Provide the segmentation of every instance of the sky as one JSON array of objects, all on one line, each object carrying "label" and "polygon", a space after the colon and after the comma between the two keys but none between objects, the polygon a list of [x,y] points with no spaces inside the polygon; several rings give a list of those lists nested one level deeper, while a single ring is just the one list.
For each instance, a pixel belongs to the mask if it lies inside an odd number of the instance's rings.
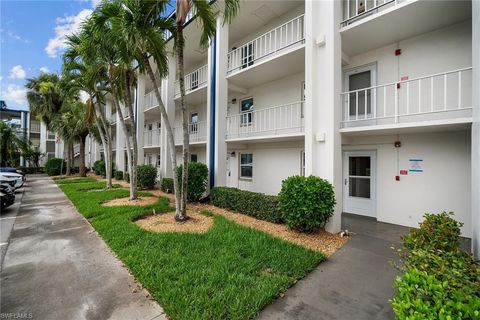
[{"label": "sky", "polygon": [[10,109],[28,110],[25,87],[26,79],[37,76],[42,72],[61,72],[61,56],[64,49],[65,36],[78,31],[82,21],[90,15],[101,0],[0,0],[0,100],[5,100]]}]

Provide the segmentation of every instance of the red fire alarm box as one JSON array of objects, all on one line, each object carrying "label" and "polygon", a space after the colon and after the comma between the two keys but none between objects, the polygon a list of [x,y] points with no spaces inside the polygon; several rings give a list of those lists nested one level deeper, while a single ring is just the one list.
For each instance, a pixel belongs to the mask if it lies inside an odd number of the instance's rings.
[{"label": "red fire alarm box", "polygon": [[401,55],[402,51],[401,49],[396,49],[395,52],[395,56],[397,56]]},{"label": "red fire alarm box", "polygon": [[396,177],[395,175],[395,180],[398,181],[400,181],[400,177],[398,174]]},{"label": "red fire alarm box", "polygon": [[408,175],[408,170],[400,170],[400,175]]}]

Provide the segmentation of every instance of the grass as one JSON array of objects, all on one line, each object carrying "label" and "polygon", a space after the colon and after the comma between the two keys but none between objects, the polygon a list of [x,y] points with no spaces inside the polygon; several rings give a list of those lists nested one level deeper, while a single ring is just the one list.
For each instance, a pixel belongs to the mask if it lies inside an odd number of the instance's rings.
[{"label": "grass", "polygon": [[76,178],[68,177],[56,177],[52,179],[58,184],[64,184],[79,183],[96,182],[97,180],[95,178],[89,177]]},{"label": "grass", "polygon": [[206,234],[180,233],[153,233],[140,228],[131,221],[150,214],[154,208],[157,213],[172,210],[166,198],[160,198],[156,204],[143,207],[133,206],[103,207],[99,204],[107,200],[128,196],[128,191],[123,189],[107,190],[85,194],[85,190],[99,188],[104,182],[58,184],[60,187],[129,269],[135,277],[156,299],[171,319],[248,319],[253,317],[267,304],[276,298],[279,292],[284,291],[325,259],[323,254],[289,243],[256,230],[238,225],[220,216],[213,215],[214,225]]}]

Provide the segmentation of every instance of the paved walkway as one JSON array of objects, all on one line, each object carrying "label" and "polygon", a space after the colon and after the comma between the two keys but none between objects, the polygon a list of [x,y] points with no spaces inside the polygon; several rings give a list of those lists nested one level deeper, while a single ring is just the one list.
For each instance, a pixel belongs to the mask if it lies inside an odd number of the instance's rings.
[{"label": "paved walkway", "polygon": [[23,186],[22,188],[15,190],[15,203],[9,207],[2,210],[0,218],[0,270],[3,265],[3,261],[8,247],[8,243],[15,221],[17,215],[19,210],[25,188]]},{"label": "paved walkway", "polygon": [[166,319],[163,311],[157,303],[147,298],[148,293],[138,287],[133,278],[106,246],[90,225],[78,212],[50,178],[43,176],[29,176],[24,194],[10,239],[1,274],[1,307],[2,319],[5,313],[29,314],[36,319]]},{"label": "paved walkway", "polygon": [[344,214],[342,221],[343,228],[357,234],[347,244],[311,273],[286,292],[285,297],[278,299],[261,312],[258,319],[292,319],[311,320],[329,319],[353,320],[395,319],[388,301],[394,294],[392,284],[397,272],[389,263],[396,258],[391,248],[392,244],[400,246],[400,236],[407,232],[408,228],[384,223],[380,223],[370,219],[357,216]]}]

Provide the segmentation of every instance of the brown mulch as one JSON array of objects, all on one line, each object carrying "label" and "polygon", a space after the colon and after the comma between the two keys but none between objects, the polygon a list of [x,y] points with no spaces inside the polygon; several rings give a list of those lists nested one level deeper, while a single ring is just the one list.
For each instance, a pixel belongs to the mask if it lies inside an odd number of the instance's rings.
[{"label": "brown mulch", "polygon": [[[204,210],[220,215],[238,224],[259,230],[289,242],[295,243],[313,250],[324,253],[325,255],[329,256],[342,247],[349,239],[349,237],[342,237],[338,234],[332,234],[322,229],[313,233],[303,233],[291,230],[282,224],[278,224],[256,219],[252,217],[243,214],[237,213],[206,204],[189,204],[189,208],[194,212],[198,213]],[[148,191],[156,196],[163,196],[168,198],[172,202],[176,201],[173,194],[166,194],[158,190]]]},{"label": "brown mulch", "polygon": [[102,206],[108,206],[106,207],[117,206],[125,206],[123,205],[132,206],[143,206],[155,204],[158,201],[158,197],[144,196],[146,197],[138,197],[137,199],[133,200],[129,200],[129,198],[128,197],[124,198],[118,198],[106,201],[102,203]]},{"label": "brown mulch", "polygon": [[175,212],[164,213],[151,216],[135,221],[135,224],[149,231],[158,232],[174,232],[197,233],[206,233],[213,224],[213,218],[205,216],[194,210],[188,210],[187,212],[189,219],[184,223],[177,223],[174,219]]}]

